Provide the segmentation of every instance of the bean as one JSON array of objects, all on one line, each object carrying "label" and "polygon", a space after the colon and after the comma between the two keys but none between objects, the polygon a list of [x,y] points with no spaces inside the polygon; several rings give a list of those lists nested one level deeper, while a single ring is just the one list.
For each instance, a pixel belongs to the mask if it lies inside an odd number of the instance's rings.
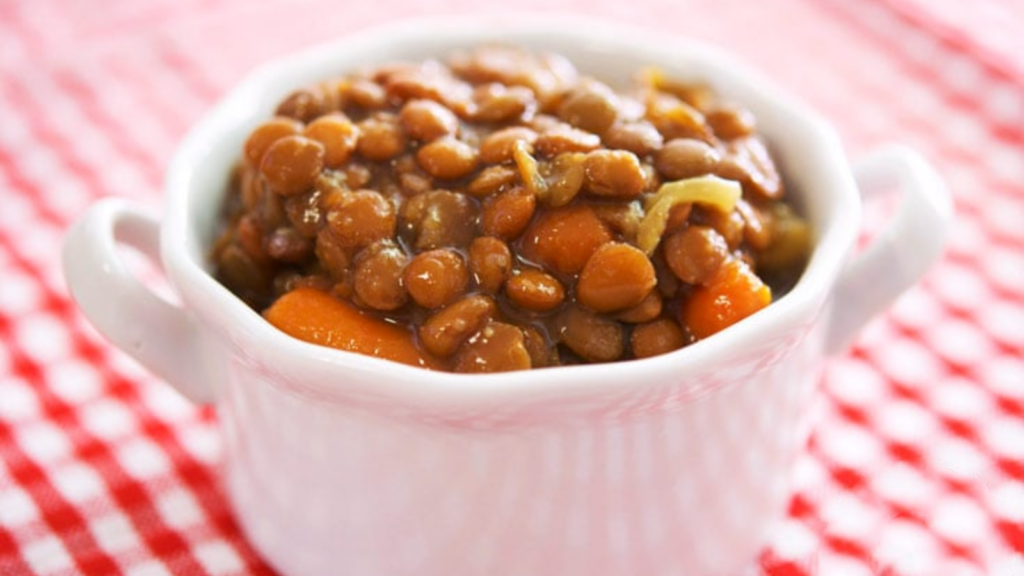
[{"label": "bean", "polygon": [[301,235],[292,227],[281,227],[274,230],[265,240],[266,253],[276,260],[284,262],[295,263],[301,262],[310,256],[313,250],[313,244],[306,238]]},{"label": "bean", "polygon": [[527,127],[539,134],[547,132],[556,129],[570,127],[556,117],[548,114],[538,114],[525,123],[526,127]]},{"label": "bean", "polygon": [[[616,124],[623,124],[644,123],[644,118],[646,110],[645,104],[639,98],[646,97],[638,93],[627,94],[618,94],[618,112]],[[608,130],[604,132],[607,134]]]},{"label": "bean", "polygon": [[812,237],[810,229],[806,222],[800,218],[786,205],[775,205],[769,220],[772,232],[772,240],[766,249],[758,254],[758,270],[791,282],[795,282],[811,249]]},{"label": "bean", "polygon": [[416,155],[417,161],[424,171],[436,178],[443,180],[453,180],[467,176],[476,169],[479,160],[477,151],[474,147],[451,136],[444,136],[429,143],[420,148]]},{"label": "bean", "polygon": [[307,238],[314,238],[321,227],[322,213],[320,209],[320,201],[321,191],[314,189],[309,192],[287,198],[284,203],[284,207],[288,220],[298,233]]},{"label": "bean", "polygon": [[524,188],[520,187],[515,187],[509,190],[488,198],[484,203],[479,220],[479,228],[484,235],[497,237],[507,241],[511,241],[520,236],[529,224],[536,209],[536,197]]},{"label": "bean", "polygon": [[557,105],[558,101],[565,92],[579,81],[579,75],[574,65],[566,57],[559,54],[549,52],[540,54],[537,59],[538,65],[532,80],[525,83],[536,93],[541,109],[547,110]]},{"label": "bean", "polygon": [[[266,188],[266,184],[264,179],[260,177],[259,172],[251,169],[243,169],[238,182],[238,191],[243,209],[249,211],[254,210],[264,194],[270,193]],[[233,201],[229,196],[227,202]],[[262,152],[259,157],[262,158]]]},{"label": "bean", "polygon": [[406,138],[395,115],[388,113],[379,113],[361,121],[358,125],[360,136],[357,146],[358,153],[368,160],[379,161],[389,160],[404,152],[406,145]]},{"label": "bean", "polygon": [[523,309],[535,312],[547,312],[559,306],[565,300],[565,289],[559,281],[548,273],[534,269],[524,269],[512,275],[506,283],[505,288],[506,295],[514,304]]},{"label": "bean", "polygon": [[401,189],[406,196],[416,196],[430,191],[433,187],[432,179],[428,176],[417,173],[405,173],[399,175],[398,182]]},{"label": "bean", "polygon": [[679,138],[694,138],[707,141],[712,141],[713,137],[702,114],[695,108],[678,98],[669,94],[659,93],[652,98],[648,99],[646,119],[652,123],[667,140]]},{"label": "bean", "polygon": [[454,135],[459,127],[458,119],[451,110],[432,100],[416,99],[407,102],[402,108],[400,114],[401,126],[411,138],[425,142],[429,142],[446,135]]},{"label": "bean", "polygon": [[693,212],[693,203],[682,203],[674,206],[670,209],[664,235],[680,230],[688,225],[690,216]]},{"label": "bean", "polygon": [[275,115],[293,118],[302,122],[308,122],[323,114],[326,110],[324,93],[316,86],[295,91],[279,104],[275,112]]},{"label": "bean", "polygon": [[534,130],[523,126],[515,126],[497,130],[486,136],[480,144],[480,159],[484,162],[490,164],[499,164],[513,161],[513,146],[515,141],[522,140],[532,147],[538,136]]},{"label": "bean", "polygon": [[753,136],[730,141],[727,146],[725,156],[714,173],[724,178],[740,181],[745,192],[767,199],[776,199],[782,196],[784,189],[782,180],[765,144],[759,137]]},{"label": "bean", "polygon": [[599,196],[617,199],[629,199],[634,198],[643,192],[647,184],[646,178],[638,158],[631,152],[620,150],[597,150],[587,154],[585,164],[585,186],[590,193]]},{"label": "bean", "polygon": [[350,85],[346,93],[347,99],[355,105],[368,110],[373,110],[381,108],[386,104],[386,93],[384,88],[375,82],[369,79],[356,79]]},{"label": "bean", "polygon": [[565,275],[576,274],[581,270],[594,252],[602,245],[611,241],[612,237],[604,223],[598,218],[593,209],[586,205],[570,205],[563,208],[554,209],[543,213],[531,224],[524,234],[521,250],[525,257],[535,263]]},{"label": "bean", "polygon": [[497,310],[495,302],[490,297],[479,295],[469,295],[445,307],[428,318],[419,330],[420,341],[427,351],[441,357],[450,357],[467,338],[478,331],[486,321],[494,316]]},{"label": "bean", "polygon": [[658,290],[652,290],[640,303],[632,307],[619,312],[615,317],[618,321],[635,324],[650,321],[661,315],[663,308],[663,298],[661,294]]},{"label": "bean", "polygon": [[442,247],[466,247],[473,238],[475,230],[472,224],[477,219],[477,208],[465,195],[445,190],[432,190],[412,197],[404,203],[401,209],[401,235],[417,251],[429,250]]},{"label": "bean", "polygon": [[728,256],[729,248],[724,238],[712,228],[705,226],[691,226],[672,234],[664,241],[664,251],[666,262],[677,278],[690,284],[704,284],[712,279]]},{"label": "bean", "polygon": [[325,149],[321,143],[303,136],[293,135],[278,139],[267,149],[261,161],[260,170],[272,190],[281,195],[294,195],[304,192],[312,187],[324,166]]},{"label": "bean", "polygon": [[711,173],[715,170],[721,158],[718,152],[708,144],[700,140],[689,138],[682,138],[669,141],[656,153],[654,165],[661,174],[668,180],[677,180],[699,176]]},{"label": "bean", "polygon": [[678,81],[667,78],[663,78],[659,83],[659,90],[670,94],[680,99],[689,105],[699,110],[707,109],[717,98],[712,88],[708,85],[701,82],[685,81]]},{"label": "bean", "polygon": [[[288,218],[284,205],[284,197],[281,195],[270,190],[269,182],[267,185],[268,193],[263,194],[257,205],[249,214],[258,223],[261,230],[270,230],[287,224]],[[265,176],[262,179],[266,180]]]},{"label": "bean", "polygon": [[501,290],[510,272],[512,263],[512,254],[507,244],[498,238],[487,236],[482,236],[474,239],[468,248],[468,259],[469,269],[478,287],[483,291],[494,294]]},{"label": "bean", "polygon": [[618,237],[624,241],[634,243],[636,239],[644,213],[638,200],[624,204],[620,202],[593,205],[594,210],[600,220]]},{"label": "bean", "polygon": [[404,284],[413,300],[419,305],[429,309],[439,308],[453,301],[464,293],[469,281],[468,272],[463,257],[451,249],[437,249],[421,253],[413,258],[407,265],[403,274]]},{"label": "bean", "polygon": [[268,254],[266,253],[264,241],[264,233],[258,219],[252,214],[245,214],[239,220],[236,231],[236,239],[239,246],[250,256],[258,261],[265,262],[268,260]]},{"label": "bean", "polygon": [[490,83],[479,86],[474,90],[472,98],[474,105],[471,115],[473,121],[483,123],[496,123],[509,122],[531,114],[537,106],[533,92],[528,88],[521,86],[506,86],[496,83]]},{"label": "bean", "polygon": [[670,319],[663,318],[636,326],[631,334],[630,342],[633,355],[637,358],[645,358],[667,353],[683,347],[686,343],[686,339],[682,330],[676,322]]},{"label": "bean", "polygon": [[378,192],[371,190],[361,190],[354,192],[341,194],[336,204],[330,206],[327,211],[325,220],[342,247],[357,248],[367,246],[377,241],[390,238],[394,235],[397,219],[393,205]]},{"label": "bean", "polygon": [[775,226],[768,221],[770,214],[756,207],[746,200],[741,198],[736,205],[736,210],[745,221],[744,234],[744,242],[756,251],[766,250],[772,241],[772,232]]},{"label": "bean", "polygon": [[447,71],[437,61],[427,61],[419,65],[406,66],[382,77],[376,79],[384,85],[389,100],[393,102],[414,99],[427,99],[443,102],[447,94],[457,90],[454,80]]},{"label": "bean", "polygon": [[747,109],[734,105],[718,105],[705,112],[705,119],[717,137],[724,140],[731,140],[749,136],[756,131],[756,123],[753,114]]},{"label": "bean", "polygon": [[581,304],[599,312],[613,312],[636,306],[646,298],[656,285],[656,277],[653,264],[641,250],[629,244],[611,242],[603,245],[594,252],[580,273],[576,288],[577,299]]},{"label": "bean", "polygon": [[663,143],[663,137],[653,125],[646,121],[636,121],[638,122],[619,123],[612,125],[602,136],[605,145],[610,148],[628,150],[642,157],[660,149]]},{"label": "bean", "polygon": [[408,299],[408,293],[402,282],[403,272],[407,265],[408,259],[404,252],[390,240],[383,240],[372,245],[360,252],[355,261],[354,282],[354,292],[365,306],[373,309],[385,311],[395,310],[405,304]]},{"label": "bean", "polygon": [[321,265],[330,275],[335,282],[347,279],[350,273],[350,258],[347,250],[341,246],[329,228],[324,228],[316,235],[315,248],[315,253]]},{"label": "bean", "polygon": [[369,184],[373,176],[371,171],[365,164],[355,161],[349,161],[343,168],[343,173],[345,184],[348,189],[357,189],[365,187]]},{"label": "bean", "polygon": [[390,165],[395,174],[419,173],[421,171],[414,155],[410,153],[403,153],[403,154],[392,160]]},{"label": "bean", "polygon": [[560,360],[556,346],[550,340],[547,336],[535,327],[528,325],[521,325],[520,328],[523,332],[524,336],[524,343],[531,360],[531,367],[536,368],[556,366],[560,364]]},{"label": "bean", "polygon": [[359,132],[355,125],[345,116],[339,112],[319,117],[311,122],[304,131],[304,135],[321,143],[325,148],[324,163],[327,167],[333,168],[344,164],[356,148],[359,137]]},{"label": "bean", "polygon": [[271,283],[272,287],[272,292],[276,298],[293,290],[296,286],[304,277],[297,271],[291,269],[287,269],[277,273],[273,278]]},{"label": "bean", "polygon": [[665,261],[663,250],[657,250],[651,257],[655,267],[657,283],[657,291],[667,302],[678,297],[683,286],[683,284],[670,269]]},{"label": "bean", "polygon": [[744,232],[746,224],[740,213],[736,210],[726,213],[717,210],[705,209],[698,205],[691,210],[690,222],[711,227],[723,237],[730,250],[736,250],[744,238]]},{"label": "bean", "polygon": [[582,84],[568,93],[558,109],[558,115],[561,119],[578,128],[599,135],[603,133],[615,122],[618,112],[618,98],[608,86],[599,82],[591,81]]},{"label": "bean", "polygon": [[486,373],[531,369],[531,358],[526,346],[524,335],[521,329],[513,325],[492,320],[469,338],[458,352],[453,362],[453,371],[463,373]]},{"label": "bean", "polygon": [[554,100],[576,81],[577,75],[575,68],[565,58],[553,54],[529,55],[514,49],[505,47],[488,47],[469,54],[458,55],[448,61],[450,66],[457,75],[473,83],[499,82],[503,84],[522,85],[530,88],[536,95],[540,107],[543,108]]},{"label": "bean", "polygon": [[281,117],[276,117],[258,126],[249,136],[244,145],[244,158],[247,166],[254,168],[259,167],[266,152],[272,144],[284,137],[296,135],[302,131],[303,124],[291,118]]},{"label": "bean", "polygon": [[624,353],[625,341],[623,329],[616,321],[600,316],[577,306],[569,306],[559,315],[557,322],[559,341],[586,361],[595,362],[609,362],[620,358]]},{"label": "bean", "polygon": [[518,171],[511,166],[499,165],[485,167],[471,182],[466,189],[467,193],[475,197],[480,198],[488,196],[508,189],[511,185],[517,181]]},{"label": "bean", "polygon": [[535,148],[542,156],[553,157],[566,152],[587,152],[597,149],[600,145],[600,139],[597,135],[566,125],[558,125],[540,134],[535,142]]},{"label": "bean", "polygon": [[317,88],[323,97],[322,115],[336,112],[340,112],[341,108],[345,105],[346,95],[348,87],[348,82],[344,80],[336,78],[318,83]]}]

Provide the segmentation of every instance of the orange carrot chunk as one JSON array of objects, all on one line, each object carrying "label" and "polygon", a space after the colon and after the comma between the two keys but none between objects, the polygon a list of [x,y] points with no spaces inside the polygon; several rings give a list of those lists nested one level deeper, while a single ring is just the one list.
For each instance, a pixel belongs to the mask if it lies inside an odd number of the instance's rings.
[{"label": "orange carrot chunk", "polygon": [[745,262],[731,257],[721,267],[714,278],[705,286],[698,287],[684,303],[681,312],[681,321],[697,339],[703,339],[726,328],[769,305],[772,298],[771,291],[749,267]]},{"label": "orange carrot chunk", "polygon": [[290,291],[282,296],[264,312],[264,317],[273,325],[289,335],[308,342],[421,367],[439,369],[439,362],[418,349],[409,330],[369,315],[348,304],[343,302],[320,290],[304,287]]}]

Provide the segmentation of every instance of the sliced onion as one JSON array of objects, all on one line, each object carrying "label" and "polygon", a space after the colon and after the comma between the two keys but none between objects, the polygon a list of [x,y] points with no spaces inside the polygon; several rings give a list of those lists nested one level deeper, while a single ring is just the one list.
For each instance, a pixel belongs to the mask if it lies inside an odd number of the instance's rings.
[{"label": "sliced onion", "polygon": [[640,223],[637,238],[637,246],[648,255],[652,254],[657,247],[666,228],[672,208],[678,205],[688,203],[696,203],[704,205],[727,214],[733,210],[742,193],[740,183],[711,175],[691,178],[663,183],[649,204],[650,208]]}]

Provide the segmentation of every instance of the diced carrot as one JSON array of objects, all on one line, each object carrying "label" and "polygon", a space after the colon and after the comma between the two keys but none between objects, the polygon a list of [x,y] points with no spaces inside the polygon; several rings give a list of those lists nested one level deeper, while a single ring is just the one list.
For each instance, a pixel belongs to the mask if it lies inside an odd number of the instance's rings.
[{"label": "diced carrot", "polygon": [[703,339],[726,328],[769,305],[772,297],[770,288],[741,260],[731,258],[724,263],[709,284],[697,288],[684,303],[681,312],[681,321],[697,339]]},{"label": "diced carrot", "polygon": [[560,273],[568,275],[579,273],[593,253],[601,246],[614,238],[592,207],[585,205],[570,205],[565,207],[548,211],[538,216],[523,234],[521,242],[521,253],[529,260]]},{"label": "diced carrot", "polygon": [[291,291],[282,296],[264,312],[265,318],[273,325],[289,335],[308,342],[417,366],[437,369],[441,367],[438,361],[417,348],[410,330],[363,313],[354,307],[318,289],[303,287]]}]

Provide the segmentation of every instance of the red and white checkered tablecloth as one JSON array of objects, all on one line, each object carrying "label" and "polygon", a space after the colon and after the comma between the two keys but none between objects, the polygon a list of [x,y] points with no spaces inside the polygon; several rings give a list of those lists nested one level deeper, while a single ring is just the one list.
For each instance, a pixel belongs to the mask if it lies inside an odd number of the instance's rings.
[{"label": "red and white checkered tablecloth", "polygon": [[[893,576],[1024,575],[1024,59],[1024,6],[1014,0],[934,1],[916,0],[631,0],[519,0],[516,10],[584,12],[715,42],[771,75],[835,122],[853,158],[883,141],[902,141],[922,151],[943,172],[955,196],[957,215],[946,257],[927,277],[863,332],[849,352],[831,360],[822,381],[821,417],[795,475],[797,484],[788,512],[750,573],[783,576]],[[399,17],[430,13],[497,12],[503,6],[472,0],[379,0],[363,3],[216,0],[0,1],[0,575],[273,575],[238,532],[217,479],[221,445],[213,409],[192,406],[99,338],[70,303],[60,271],[59,250],[64,229],[89,203],[103,196],[121,196],[152,205],[159,201],[163,169],[186,128],[249,68],[277,54]]]}]

